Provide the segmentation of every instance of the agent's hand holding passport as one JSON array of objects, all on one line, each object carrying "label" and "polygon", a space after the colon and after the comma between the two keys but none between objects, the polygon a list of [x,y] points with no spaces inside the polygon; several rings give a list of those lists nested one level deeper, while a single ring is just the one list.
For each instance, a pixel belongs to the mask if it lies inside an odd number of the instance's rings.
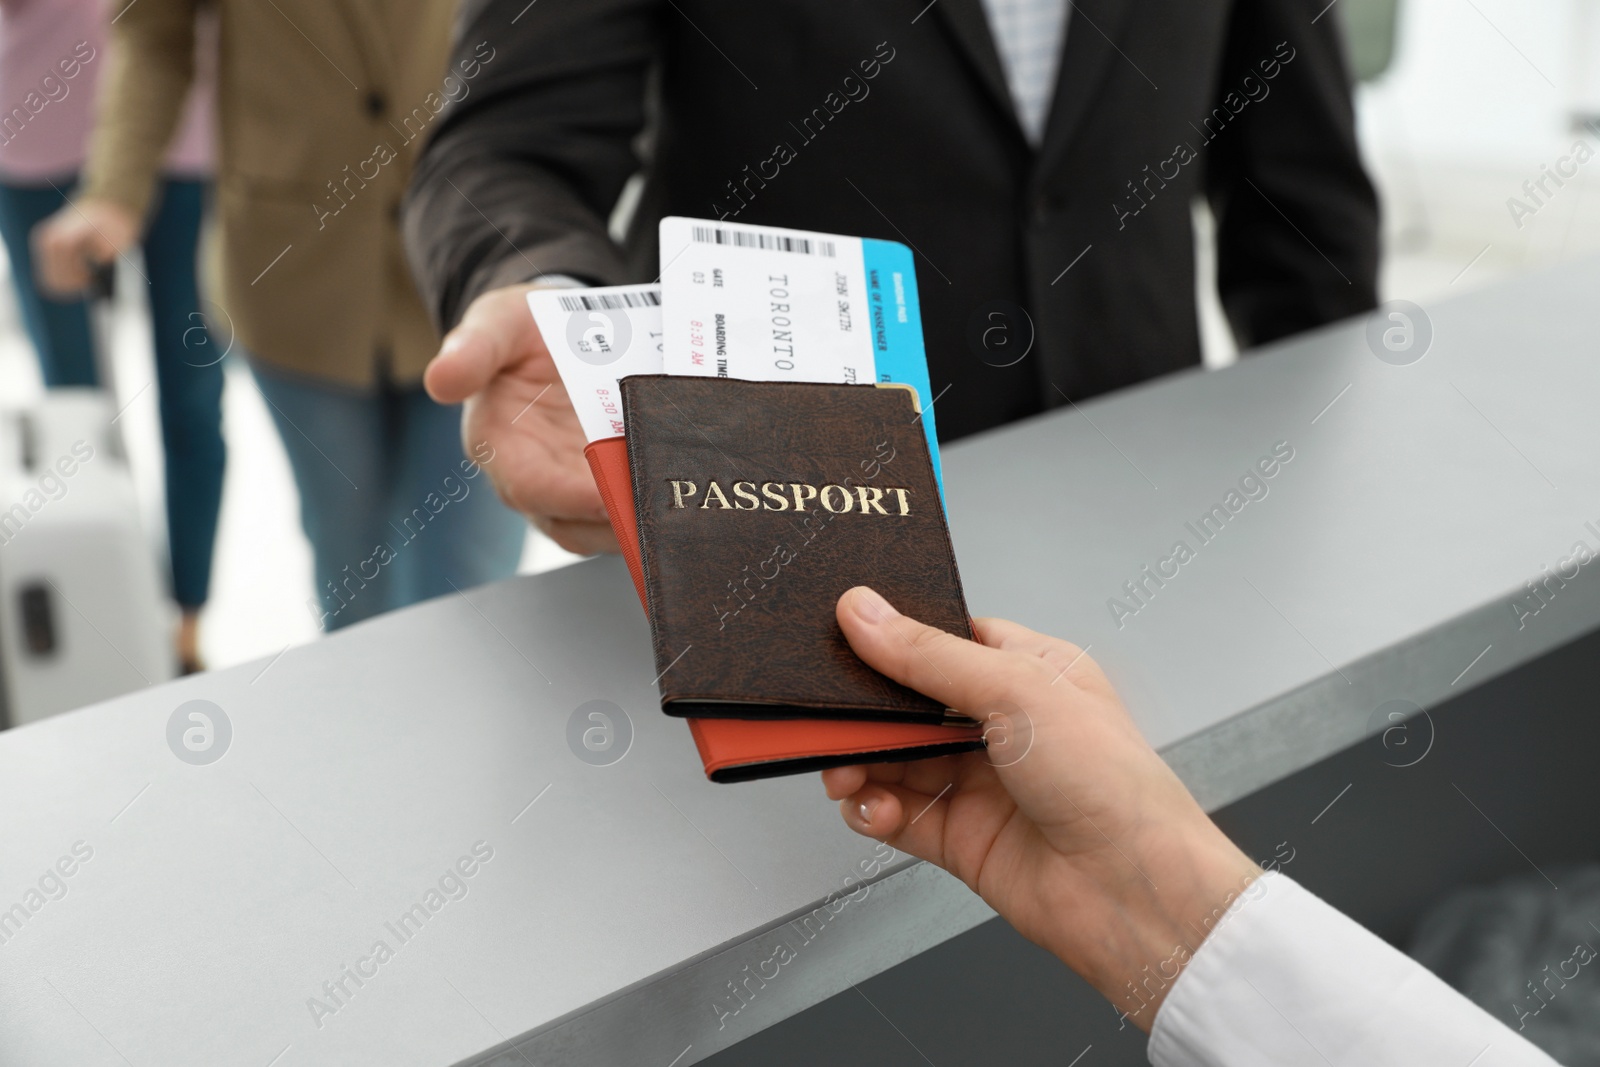
[{"label": "agent's hand holding passport", "polygon": [[834,616],[839,595],[855,585],[872,585],[916,617],[956,635],[974,637],[945,523],[913,265],[904,245],[838,236],[669,217],[662,222],[662,285],[530,292],[528,302],[589,441],[585,452],[651,624],[664,712],[687,717],[709,777],[733,781],[860,763],[915,759],[982,748],[982,726],[865,666],[850,650]]}]

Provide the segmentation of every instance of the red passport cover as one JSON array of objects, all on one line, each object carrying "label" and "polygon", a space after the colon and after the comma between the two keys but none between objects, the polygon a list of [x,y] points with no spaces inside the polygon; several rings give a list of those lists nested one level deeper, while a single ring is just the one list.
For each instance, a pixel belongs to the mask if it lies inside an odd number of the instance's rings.
[{"label": "red passport cover", "polygon": [[[913,760],[970,751],[983,747],[982,727],[839,720],[756,720],[688,718],[689,725],[708,778],[717,782],[735,782],[854,764]],[[584,451],[642,604],[648,613],[625,437],[618,436],[594,441]]]}]

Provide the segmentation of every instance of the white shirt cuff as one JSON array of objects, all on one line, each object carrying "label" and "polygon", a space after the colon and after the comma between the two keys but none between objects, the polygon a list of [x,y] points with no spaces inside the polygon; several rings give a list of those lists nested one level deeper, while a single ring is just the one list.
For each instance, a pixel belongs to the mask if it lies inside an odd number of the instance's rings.
[{"label": "white shirt cuff", "polygon": [[1175,982],[1154,1021],[1147,1054],[1155,1067],[1277,1067],[1287,1063],[1326,1067],[1415,1067],[1419,1064],[1482,1067],[1555,1067],[1555,1062],[1498,1019],[1478,1008],[1420,965],[1279,872],[1267,872],[1231,905]]}]

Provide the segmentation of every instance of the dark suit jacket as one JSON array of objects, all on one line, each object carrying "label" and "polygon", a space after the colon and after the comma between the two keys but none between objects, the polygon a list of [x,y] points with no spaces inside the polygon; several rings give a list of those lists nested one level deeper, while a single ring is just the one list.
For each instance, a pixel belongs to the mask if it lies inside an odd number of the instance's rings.
[{"label": "dark suit jacket", "polygon": [[[481,291],[549,272],[610,284],[656,277],[656,223],[663,214],[708,216],[900,240],[915,248],[932,382],[942,437],[953,438],[1198,362],[1191,199],[1206,194],[1218,218],[1219,290],[1241,346],[1255,345],[1374,306],[1378,207],[1357,155],[1348,83],[1335,17],[1318,18],[1326,0],[1078,0],[1071,13],[1058,86],[1042,147],[1033,150],[1020,129],[980,0],[538,0],[468,0],[455,47],[462,57],[487,40],[497,52],[465,97],[439,118],[405,204],[405,234],[421,289],[445,326]],[[623,250],[606,238],[605,221],[628,177],[643,167],[643,200]]]}]

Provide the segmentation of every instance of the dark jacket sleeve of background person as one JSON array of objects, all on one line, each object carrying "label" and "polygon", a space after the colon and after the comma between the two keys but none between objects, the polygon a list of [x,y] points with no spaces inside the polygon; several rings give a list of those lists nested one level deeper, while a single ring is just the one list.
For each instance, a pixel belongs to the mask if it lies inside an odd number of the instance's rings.
[{"label": "dark jacket sleeve of background person", "polygon": [[[1335,13],[1325,8],[1315,26],[1305,25],[1305,12],[1272,0],[1241,0],[1234,8],[1217,96],[1220,103],[1230,90],[1246,98],[1261,85],[1284,95],[1282,107],[1246,105],[1227,134],[1216,139],[1205,184],[1217,222],[1218,289],[1240,348],[1263,344],[1328,321],[1370,309],[1376,302],[1378,205],[1359,160],[1353,111]],[[1288,41],[1303,78],[1262,80],[1262,57],[1274,57],[1280,41]]]},{"label": "dark jacket sleeve of background person", "polygon": [[645,123],[646,75],[659,50],[658,0],[548,0],[540,6],[467,0],[459,14],[456,52],[466,40],[489,40],[508,61],[487,70],[471,94],[446,110],[414,176],[402,219],[418,284],[442,328],[454,325],[473,298],[491,289],[548,274],[566,274],[606,285],[628,281],[623,255],[607,235],[606,221],[628,178],[640,169],[633,142]]},{"label": "dark jacket sleeve of background person", "polygon": [[[671,213],[895,239],[913,246],[941,438],[951,439],[1199,362],[1190,203],[1208,193],[1223,211],[1223,298],[1243,338],[1254,344],[1372,306],[1377,243],[1374,193],[1358,163],[1336,19],[1316,17],[1325,0],[1075,0],[1049,120],[1037,149],[1021,131],[980,0],[883,0],[867,5],[820,0],[468,0],[458,42],[491,41],[503,56],[437,122],[406,202],[404,229],[421,290],[442,327],[454,324],[472,298],[493,287],[557,272],[607,284],[656,276],[656,221]],[[606,238],[605,220],[629,175],[642,168],[646,185],[623,249]],[[1240,107],[1244,76],[1275,60],[1269,95]],[[1251,213],[1252,183],[1278,206]],[[635,151],[650,117],[649,152]],[[1180,142],[1191,146],[1183,163],[1170,162]]]}]

